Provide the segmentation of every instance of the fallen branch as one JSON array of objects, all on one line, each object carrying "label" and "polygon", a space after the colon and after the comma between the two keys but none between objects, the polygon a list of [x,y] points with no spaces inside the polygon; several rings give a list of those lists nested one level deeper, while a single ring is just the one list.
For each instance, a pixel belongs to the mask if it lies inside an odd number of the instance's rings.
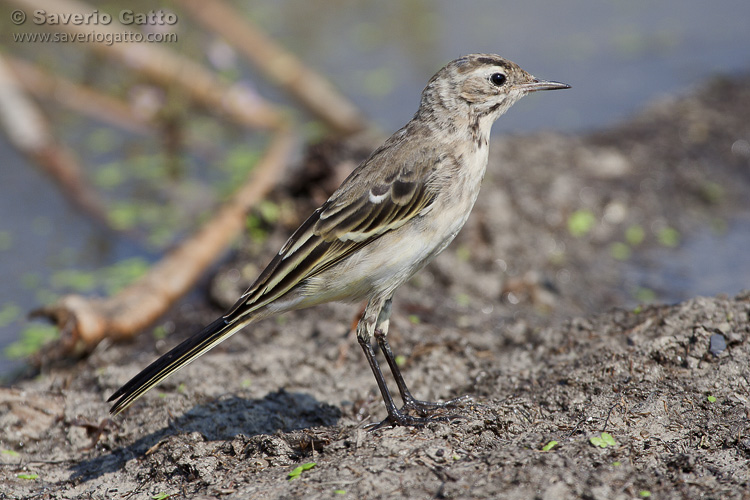
[{"label": "fallen branch", "polygon": [[33,312],[34,316],[46,317],[56,323],[62,332],[61,341],[51,348],[46,349],[42,356],[57,357],[70,353],[88,352],[104,339],[119,340],[132,337],[153,322],[194,285],[204,271],[226,248],[231,241],[241,232],[247,211],[258,202],[273,188],[283,167],[287,162],[293,150],[293,136],[287,129],[283,129],[274,136],[268,149],[246,182],[214,217],[192,236],[154,265],[147,274],[112,297],[101,299],[92,299],[76,295],[65,296],[56,303]]},{"label": "fallen branch", "polygon": [[46,119],[34,102],[29,99],[2,56],[0,54],[0,125],[6,133],[12,145],[29,158],[31,162],[37,165],[55,181],[65,196],[76,206],[107,226],[111,227],[106,208],[94,189],[86,180],[83,170],[71,151],[54,139]]},{"label": "fallen branch", "polygon": [[[267,130],[276,129],[284,126],[286,119],[276,108],[248,88],[239,84],[227,85],[199,64],[180,55],[160,45],[145,43],[108,43],[92,41],[80,43],[92,50],[114,58],[140,74],[165,85],[176,85],[183,89],[191,99],[213,111],[220,112],[240,125]],[[58,13],[87,15],[96,10],[90,5],[72,0],[7,0],[29,11],[41,10]],[[66,23],[55,25],[55,29],[63,30],[81,37],[85,40],[95,32],[101,37],[116,39],[122,36],[123,32],[133,31],[133,27],[123,25],[117,20],[117,16],[112,16],[112,21],[109,25],[99,24],[98,25]]]},{"label": "fallen branch", "polygon": [[220,35],[242,53],[272,82],[284,89],[313,114],[327,125],[339,133],[348,135],[366,129],[368,125],[360,111],[348,100],[338,93],[330,83],[319,74],[303,64],[296,56],[282,48],[266,35],[246,17],[241,15],[228,4],[220,0],[207,2],[199,0],[180,0],[179,4],[192,14],[194,19]]},{"label": "fallen branch", "polygon": [[6,61],[16,78],[26,90],[38,98],[52,100],[72,110],[102,122],[130,132],[143,134],[153,131],[154,125],[150,118],[137,113],[133,109],[128,103],[67,79],[44,70],[33,64],[23,60],[5,55]]}]

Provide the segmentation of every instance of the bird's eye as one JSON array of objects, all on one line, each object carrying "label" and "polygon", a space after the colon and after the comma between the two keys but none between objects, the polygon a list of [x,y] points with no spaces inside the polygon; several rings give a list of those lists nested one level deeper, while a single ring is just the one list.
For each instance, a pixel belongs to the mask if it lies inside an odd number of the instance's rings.
[{"label": "bird's eye", "polygon": [[490,76],[490,80],[492,84],[496,86],[500,86],[505,83],[506,79],[505,75],[501,73],[495,73]]}]

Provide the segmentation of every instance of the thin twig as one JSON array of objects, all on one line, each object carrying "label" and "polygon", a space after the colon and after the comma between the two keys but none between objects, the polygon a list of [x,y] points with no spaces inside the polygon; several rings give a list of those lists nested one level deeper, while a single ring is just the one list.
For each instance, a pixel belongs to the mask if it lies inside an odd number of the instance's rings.
[{"label": "thin twig", "polygon": [[92,88],[81,85],[65,78],[42,69],[36,65],[26,61],[6,55],[6,61],[15,76],[25,89],[38,98],[52,100],[74,111],[102,122],[130,132],[145,134],[153,131],[153,124],[148,118],[136,113],[129,104],[118,99],[104,94]]},{"label": "thin twig", "polygon": [[71,151],[63,145],[58,143],[53,136],[46,118],[33,101],[27,97],[22,87],[5,61],[4,57],[0,54],[0,126],[6,133],[12,145],[29,158],[33,164],[37,165],[56,182],[65,196],[76,206],[102,223],[111,227],[106,208],[94,189],[87,181],[82,168]]},{"label": "thin twig", "polygon": [[[63,30],[80,36],[85,39],[79,45],[118,60],[133,70],[159,83],[179,86],[189,97],[213,111],[220,112],[240,125],[262,129],[277,129],[285,125],[286,118],[272,105],[246,87],[238,84],[227,85],[201,65],[170,50],[163,44],[159,45],[151,43],[103,43],[94,41],[86,42],[85,38],[94,32],[102,37],[121,37],[123,32],[134,31],[134,27],[122,25],[115,15],[109,25],[99,24],[98,25],[67,23],[56,24],[54,29]],[[50,12],[64,12],[68,14],[87,14],[95,10],[91,5],[71,0],[7,0],[29,11],[44,10]]]},{"label": "thin twig", "polygon": [[179,4],[193,15],[194,19],[220,35],[237,49],[265,75],[269,80],[285,90],[314,115],[337,132],[343,134],[350,134],[364,130],[368,125],[363,115],[356,106],[344,97],[322,76],[304,64],[294,55],[281,47],[246,17],[239,13],[226,2],[219,0],[207,2],[199,0],[179,0]]}]

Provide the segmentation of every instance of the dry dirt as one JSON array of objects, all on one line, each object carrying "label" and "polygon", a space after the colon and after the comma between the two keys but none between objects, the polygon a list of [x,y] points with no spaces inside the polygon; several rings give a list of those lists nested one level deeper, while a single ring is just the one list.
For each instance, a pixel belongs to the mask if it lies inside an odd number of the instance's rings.
[{"label": "dry dirt", "polygon": [[[40,375],[0,389],[0,497],[5,498],[339,498],[537,498],[541,499],[750,498],[750,296],[695,298],[678,304],[637,307],[622,263],[611,256],[612,243],[624,242],[627,227],[644,227],[644,242],[632,245],[631,261],[658,244],[659,233],[668,226],[683,235],[750,210],[750,86],[717,79],[689,96],[661,102],[621,126],[589,136],[547,134],[496,139],[485,185],[471,220],[452,247],[396,294],[391,330],[393,350],[404,357],[403,372],[415,395],[424,399],[445,399],[472,394],[454,422],[368,432],[362,427],[385,416],[373,377],[355,341],[346,335],[359,305],[327,305],[257,324],[168,380],[125,413],[109,422],[105,398],[155,357],[215,317],[282,242],[299,216],[312,205],[293,185],[275,194],[286,214],[263,244],[247,242],[217,271],[205,294],[177,306],[161,324],[175,333],[160,341],[147,334],[132,344],[101,346],[83,362],[47,368]],[[333,161],[333,175],[350,165],[363,148],[321,145],[313,149],[298,179]],[[567,224],[575,212],[595,215],[586,234],[572,235]],[[604,448],[591,443],[604,432],[614,439]],[[288,474],[306,462],[316,464],[292,480]]]}]

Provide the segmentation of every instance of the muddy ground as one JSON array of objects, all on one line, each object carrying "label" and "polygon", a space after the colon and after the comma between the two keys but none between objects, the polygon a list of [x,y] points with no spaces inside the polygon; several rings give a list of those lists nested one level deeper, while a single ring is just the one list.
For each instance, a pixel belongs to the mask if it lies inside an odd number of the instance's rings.
[{"label": "muddy ground", "polygon": [[[214,317],[278,247],[331,179],[301,193],[322,170],[340,177],[364,148],[319,145],[294,178],[307,180],[275,193],[287,213],[262,245],[247,241],[216,273],[200,297],[185,301],[161,323],[172,334],[160,341],[148,333],[132,344],[102,346],[80,363],[46,368],[40,376],[0,389],[0,498],[363,498],[537,498],[541,499],[750,498],[750,296],[694,298],[675,305],[635,306],[639,292],[624,272],[624,257],[635,263],[647,250],[708,225],[718,228],[750,207],[750,85],[716,79],[687,97],[660,102],[621,126],[596,134],[580,136],[549,134],[495,139],[485,186],[469,223],[451,248],[396,294],[391,330],[393,349],[403,357],[403,374],[418,398],[443,400],[469,393],[474,399],[459,409],[464,418],[451,422],[367,432],[362,427],[386,416],[373,378],[355,340],[346,336],[359,305],[327,305],[257,324],[163,383],[120,417],[108,422],[106,397],[158,355]],[[316,465],[290,480],[290,472],[306,462]],[[591,443],[605,431],[613,438],[602,447]]]}]

